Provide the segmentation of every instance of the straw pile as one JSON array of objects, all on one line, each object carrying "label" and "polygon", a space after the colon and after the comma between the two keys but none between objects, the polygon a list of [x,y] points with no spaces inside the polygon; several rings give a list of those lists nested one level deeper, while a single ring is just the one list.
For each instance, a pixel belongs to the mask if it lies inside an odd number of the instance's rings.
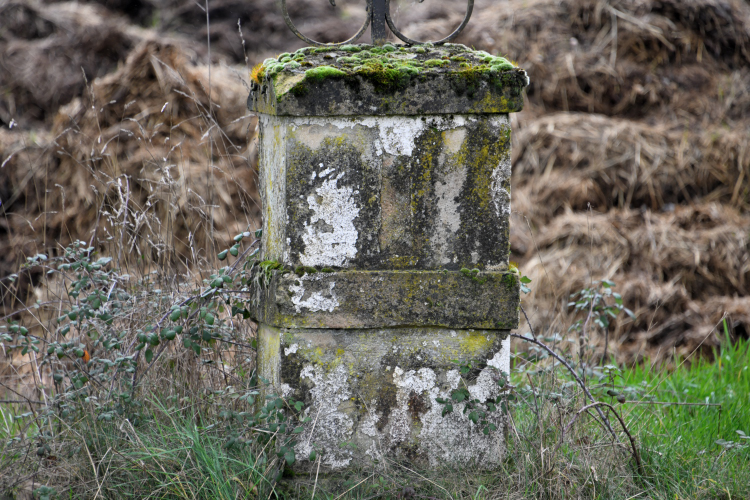
[{"label": "straw pile", "polygon": [[[40,92],[28,100],[39,104],[40,115],[19,113],[18,127],[0,133],[0,189],[2,217],[0,224],[0,277],[12,273],[23,258],[41,251],[54,252],[75,239],[89,241],[116,256],[148,257],[146,261],[178,268],[213,257],[238,232],[258,225],[255,180],[254,119],[245,112],[246,90],[239,71],[221,62],[211,67],[199,62],[204,58],[189,41],[163,37],[142,30],[118,28],[117,18],[96,17],[93,6],[62,4],[42,8],[29,2],[4,7],[50,29],[34,32],[31,40],[12,39],[5,45],[2,62],[10,66],[11,98],[27,95],[18,90],[31,66],[13,63],[15,51],[26,43],[31,61],[48,56],[50,46],[60,42],[54,35],[70,27],[68,35],[83,47],[88,41],[75,38],[84,32],[98,44],[107,46],[113,38],[130,40],[132,47],[113,71],[86,84],[79,66],[76,79],[62,71],[57,95],[52,76],[27,92]],[[52,123],[48,131],[29,130],[28,124],[41,117]],[[28,275],[20,282],[19,295],[24,298]],[[70,18],[79,21],[79,26],[64,25]],[[60,48],[75,54],[78,46]],[[112,50],[128,50],[118,42]],[[58,109],[55,100],[69,102]],[[67,99],[65,92],[78,94]],[[7,289],[2,297],[7,306]],[[69,18],[56,14],[70,12]],[[94,64],[105,64],[94,57]]]},{"label": "straw pile", "polygon": [[[463,41],[513,58],[531,74],[527,110],[516,117],[514,143],[514,214],[511,228],[513,257],[535,282],[526,307],[537,327],[546,332],[565,332],[574,319],[567,306],[569,295],[595,280],[612,279],[637,320],[622,318],[609,329],[621,361],[634,361],[646,356],[656,359],[717,345],[723,328],[716,328],[725,313],[732,334],[748,337],[750,329],[750,69],[750,2],[726,0],[562,0],[509,1],[487,7],[486,13],[469,27]],[[593,340],[601,354],[601,331]]]}]

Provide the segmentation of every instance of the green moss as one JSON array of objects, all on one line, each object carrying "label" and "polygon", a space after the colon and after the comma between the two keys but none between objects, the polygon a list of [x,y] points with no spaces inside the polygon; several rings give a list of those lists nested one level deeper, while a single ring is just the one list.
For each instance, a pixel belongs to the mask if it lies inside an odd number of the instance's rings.
[{"label": "green moss", "polygon": [[364,61],[358,73],[371,83],[377,92],[393,92],[405,88],[409,83],[411,78],[419,74],[419,70],[411,66],[400,61],[389,64],[383,64],[380,60],[374,59]]},{"label": "green moss", "polygon": [[517,286],[517,282],[516,277],[514,274],[508,273],[503,276],[503,282],[506,286],[506,288],[510,291],[514,291]]},{"label": "green moss", "polygon": [[344,45],[340,47],[339,46],[339,50],[343,50],[341,51],[356,53],[361,51],[362,49],[360,46],[356,45]]},{"label": "green moss", "polygon": [[424,65],[428,67],[443,67],[448,65],[449,63],[448,61],[440,59],[429,59],[425,61],[424,60]]},{"label": "green moss", "polygon": [[339,78],[347,76],[348,74],[336,68],[329,66],[318,66],[320,67],[313,68],[305,72],[305,79],[319,82],[331,78]]},{"label": "green moss", "polygon": [[305,266],[298,266],[295,270],[295,274],[296,274],[301,277],[302,276],[306,274],[314,274],[318,272],[318,271],[315,267]]},{"label": "green moss", "polygon": [[302,82],[300,82],[292,87],[290,90],[291,93],[297,97],[302,97],[308,93],[309,91],[309,87]]}]

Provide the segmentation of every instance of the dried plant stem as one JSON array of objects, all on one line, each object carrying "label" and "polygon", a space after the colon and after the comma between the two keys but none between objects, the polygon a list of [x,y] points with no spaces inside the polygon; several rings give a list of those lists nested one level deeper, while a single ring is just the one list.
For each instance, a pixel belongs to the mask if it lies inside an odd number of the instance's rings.
[{"label": "dried plant stem", "polygon": [[[531,324],[528,325],[532,333],[533,338],[526,337],[518,334],[511,333],[510,336],[535,344],[542,348],[567,368],[586,395],[594,404],[596,401],[584,382],[566,360],[541,341],[537,340]],[[615,440],[619,442],[619,440],[608,419],[598,406],[594,406],[597,412],[604,423],[608,430]],[[523,306],[521,306],[524,316],[526,316]]]},{"label": "dried plant stem", "polygon": [[638,473],[644,476],[644,470],[640,455],[635,440],[629,431],[624,421],[614,407],[608,403],[604,402],[597,401],[585,406],[578,410],[571,420],[562,431],[560,442],[556,446],[552,453],[556,452],[563,441],[565,433],[570,429],[580,415],[584,412],[592,408],[598,408],[600,406],[604,406],[610,409],[619,421],[625,433],[629,438],[631,445],[632,453],[636,463]]}]

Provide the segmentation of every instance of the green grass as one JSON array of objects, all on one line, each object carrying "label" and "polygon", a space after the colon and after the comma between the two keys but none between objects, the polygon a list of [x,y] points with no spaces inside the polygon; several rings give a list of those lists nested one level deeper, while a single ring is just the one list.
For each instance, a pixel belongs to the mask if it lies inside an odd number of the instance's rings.
[{"label": "green grass", "polygon": [[725,342],[721,349],[714,352],[714,362],[705,359],[675,360],[676,369],[664,373],[643,365],[622,371],[620,380],[627,398],[644,402],[701,403],[718,404],[722,406],[652,405],[626,403],[624,415],[641,441],[647,476],[644,481],[658,489],[658,496],[665,498],[702,497],[750,498],[750,439],[742,437],[750,435],[750,341],[740,340],[735,343]]},{"label": "green grass", "polygon": [[250,446],[227,448],[227,432],[217,419],[214,424],[204,425],[207,413],[188,404],[181,407],[164,405],[154,396],[147,405],[153,413],[149,418],[134,426],[128,421],[119,421],[116,425],[88,422],[95,439],[89,438],[86,445],[97,467],[97,474],[84,483],[90,486],[87,490],[72,492],[85,498],[91,492],[92,484],[100,485],[104,498],[172,498],[232,499],[257,498],[258,489],[266,485],[263,452]]},{"label": "green grass", "polygon": [[[727,341],[708,358],[675,359],[669,367],[657,368],[646,363],[630,367],[599,367],[588,380],[595,397],[616,407],[637,441],[646,474],[638,475],[628,447],[614,448],[607,433],[587,414],[575,415],[585,403],[581,393],[561,366],[550,366],[550,359],[525,363],[519,353],[511,379],[517,398],[510,404],[512,423],[508,436],[507,458],[500,469],[489,473],[467,470],[414,471],[393,462],[384,470],[353,469],[315,481],[311,476],[272,485],[278,470],[274,452],[249,439],[246,445],[227,448],[229,434],[244,428],[220,415],[232,402],[207,398],[178,398],[153,394],[143,400],[139,419],[102,421],[92,415],[65,423],[69,432],[56,432],[65,438],[57,441],[52,450],[63,469],[75,475],[46,481],[63,498],[93,498],[97,491],[105,498],[218,498],[313,498],[317,499],[414,498],[486,499],[557,498],[623,499],[750,498],[750,425],[750,340]],[[33,420],[19,404],[0,407],[0,436],[4,443],[23,428],[35,444],[40,431],[27,427]],[[14,458],[4,453],[0,443],[0,462],[6,469]],[[614,418],[609,417],[623,442],[628,443]],[[621,405],[608,389],[625,396],[627,401]],[[651,403],[700,403],[694,406],[646,404]],[[561,442],[561,429],[573,420],[575,424],[568,428]]]}]

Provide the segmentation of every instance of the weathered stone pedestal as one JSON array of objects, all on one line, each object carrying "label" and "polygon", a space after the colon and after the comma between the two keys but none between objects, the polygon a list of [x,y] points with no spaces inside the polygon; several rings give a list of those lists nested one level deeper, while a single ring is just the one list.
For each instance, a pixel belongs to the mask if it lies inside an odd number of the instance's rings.
[{"label": "weathered stone pedestal", "polygon": [[[313,446],[319,451],[323,471],[392,458],[430,465],[494,466],[503,457],[503,416],[499,411],[487,413],[497,429],[487,434],[463,412],[463,403],[454,404],[454,411],[443,416],[438,398],[450,399],[451,391],[466,386],[473,397],[483,402],[500,394],[497,378],[509,369],[509,331],[518,323],[519,285],[517,272],[508,266],[510,197],[510,129],[508,113],[520,110],[527,75],[504,60],[454,44],[437,47],[346,46],[339,50],[309,48],[268,61],[256,75],[248,107],[259,113],[261,194],[263,203],[262,259],[281,263],[284,269],[271,271],[253,314],[259,323],[258,370],[279,394],[303,401],[310,420],[298,440],[296,468],[310,468],[307,458]],[[474,369],[462,378],[458,365],[470,363]]]}]

